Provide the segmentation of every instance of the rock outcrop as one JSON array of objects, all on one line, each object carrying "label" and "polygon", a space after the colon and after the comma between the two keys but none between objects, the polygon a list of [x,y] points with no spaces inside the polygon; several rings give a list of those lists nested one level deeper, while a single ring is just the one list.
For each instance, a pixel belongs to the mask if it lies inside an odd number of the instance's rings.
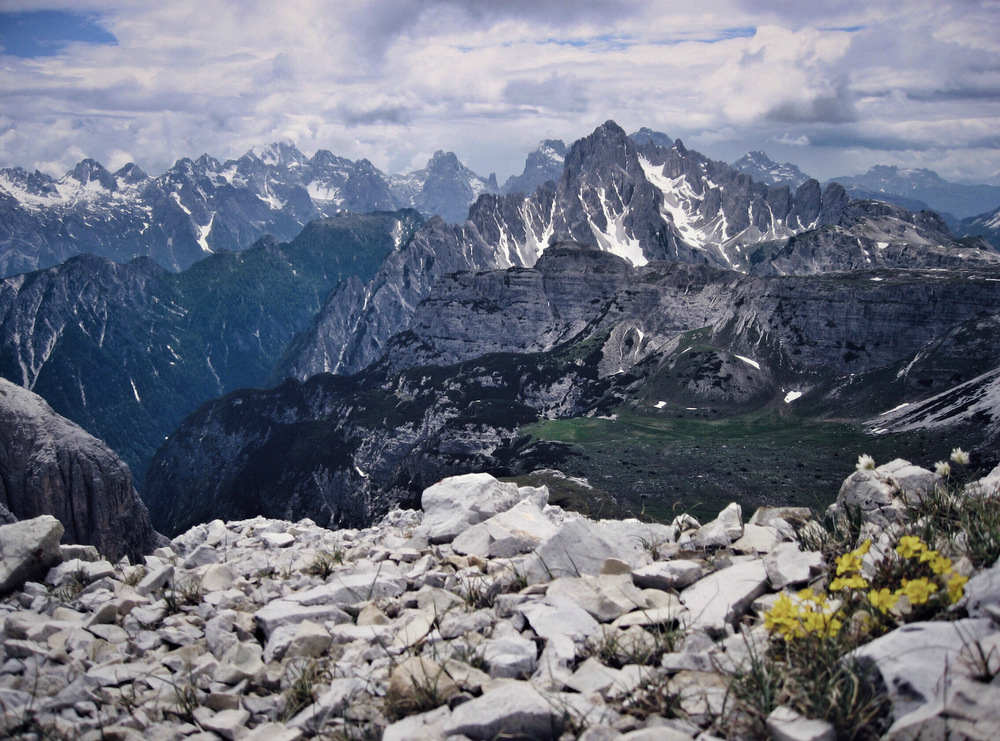
[{"label": "rock outcrop", "polygon": [[[425,512],[396,510],[375,527],[329,531],[307,521],[257,519],[200,524],[145,558],[143,566],[101,561],[82,551],[33,581],[16,580],[14,595],[0,603],[0,697],[3,701],[0,732],[15,736],[33,729],[90,740],[176,738],[274,740],[359,736],[396,741],[515,737],[587,741],[739,737],[746,718],[732,704],[728,683],[763,657],[769,638],[761,616],[779,600],[808,585],[823,589],[837,565],[807,545],[810,524],[799,509],[760,509],[745,526],[735,504],[704,528],[687,515],[668,526],[629,520],[591,520],[547,504],[547,490],[504,484],[481,475],[447,479],[425,492]],[[967,583],[968,619],[909,624],[869,643],[857,654],[883,681],[872,685],[892,714],[871,719],[889,728],[887,739],[944,738],[957,727],[970,740],[996,737],[996,693],[982,673],[998,674],[994,647],[1000,644],[997,564]],[[835,738],[834,725],[798,711],[790,704],[761,708],[760,727],[777,738]],[[480,527],[500,551],[468,555],[458,541]],[[901,489],[922,477],[902,475],[912,465],[893,464]],[[730,545],[707,544],[706,529],[724,534]],[[985,650],[979,665],[964,660],[973,645]],[[926,645],[933,650],[899,651],[898,646]]]},{"label": "rock outcrop", "polygon": [[64,542],[91,544],[112,561],[125,555],[138,560],[156,546],[159,537],[151,526],[148,512],[134,488],[129,468],[104,444],[68,420],[57,415],[39,396],[0,378],[0,504],[14,516],[23,520],[45,515],[54,516],[62,525]]}]

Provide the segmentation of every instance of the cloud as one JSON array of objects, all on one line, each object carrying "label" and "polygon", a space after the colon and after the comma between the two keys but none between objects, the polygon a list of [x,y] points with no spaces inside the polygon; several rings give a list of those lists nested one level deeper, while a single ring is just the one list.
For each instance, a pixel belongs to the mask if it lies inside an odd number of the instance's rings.
[{"label": "cloud", "polygon": [[180,157],[207,152],[223,159],[238,156],[254,145],[288,138],[308,153],[321,147],[350,158],[366,157],[391,173],[439,149],[451,150],[475,170],[504,177],[520,170],[526,153],[544,138],[576,139],[611,117],[631,131],[645,125],[709,148],[707,155],[727,158],[736,147],[795,146],[817,176],[840,173],[845,157],[940,158],[943,167],[969,167],[950,176],[988,176],[1000,170],[1000,152],[991,147],[1000,113],[1000,41],[995,34],[996,3],[914,0],[903,12],[887,0],[834,0],[822,3],[709,0],[683,5],[658,1],[416,0],[302,0],[285,4],[228,0],[175,0],[169,3],[136,3],[131,0],[5,0],[5,10],[48,10],[89,14],[118,44],[71,44],[44,58],[3,57],[0,66],[0,164],[70,169],[78,152],[114,164],[131,154],[147,172],[160,173]]},{"label": "cloud", "polygon": [[770,140],[781,145],[797,147],[805,147],[810,146],[811,143],[809,137],[802,135],[796,137],[786,132],[779,137],[771,137]]}]

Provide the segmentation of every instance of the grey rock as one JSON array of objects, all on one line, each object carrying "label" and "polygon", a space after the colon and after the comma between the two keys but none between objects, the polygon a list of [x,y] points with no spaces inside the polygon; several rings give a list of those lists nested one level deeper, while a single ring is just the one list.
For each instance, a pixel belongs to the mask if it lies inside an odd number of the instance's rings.
[{"label": "grey rock", "polygon": [[766,569],[760,560],[750,560],[715,572],[686,588],[680,595],[681,600],[690,612],[690,628],[703,629],[715,634],[721,634],[727,625],[732,625],[766,589],[767,581]]},{"label": "grey rock", "polygon": [[482,656],[488,667],[490,676],[516,679],[529,676],[535,671],[537,664],[537,648],[533,642],[518,636],[508,636],[489,639],[483,643]]},{"label": "grey rock", "polygon": [[554,707],[526,682],[511,682],[496,687],[482,696],[464,703],[453,710],[450,722],[445,727],[446,734],[461,734],[475,741],[489,741],[502,736],[514,737],[523,736],[541,741],[558,738],[561,724],[561,719]]},{"label": "grey rock", "polygon": [[522,487],[509,483],[501,483],[488,474],[467,474],[446,479],[424,490],[421,500],[424,517],[418,529],[419,533],[425,533],[432,543],[449,542],[466,529],[512,507],[523,499],[530,499],[540,508],[547,503],[548,493],[544,488]]},{"label": "grey rock", "polygon": [[990,619],[970,618],[953,622],[930,622],[905,625],[855,650],[852,655],[865,664],[874,664],[888,690],[894,718],[899,719],[923,705],[942,700],[945,687],[942,678],[960,666],[960,657],[966,644],[988,637],[996,628]]},{"label": "grey rock", "polygon": [[834,727],[829,723],[824,721],[806,718],[787,706],[780,706],[769,714],[766,720],[766,727],[770,737],[776,741],[836,741],[837,736]]},{"label": "grey rock", "polygon": [[62,523],[67,540],[74,543],[91,544],[113,562],[127,554],[135,562],[154,548],[159,538],[151,526],[148,511],[133,486],[130,470],[106,445],[69,420],[55,413],[41,397],[0,377],[0,472],[4,485],[0,492],[0,502],[18,519],[30,519],[44,514],[54,516]]},{"label": "grey rock", "polygon": [[48,514],[0,527],[0,596],[19,588],[28,580],[40,581],[62,558],[59,546],[59,541],[64,531],[62,524],[55,518]]},{"label": "grey rock", "polygon": [[680,559],[665,561],[658,561],[634,570],[632,574],[634,583],[639,587],[666,590],[683,589],[701,578],[705,571],[704,566],[695,561]]}]

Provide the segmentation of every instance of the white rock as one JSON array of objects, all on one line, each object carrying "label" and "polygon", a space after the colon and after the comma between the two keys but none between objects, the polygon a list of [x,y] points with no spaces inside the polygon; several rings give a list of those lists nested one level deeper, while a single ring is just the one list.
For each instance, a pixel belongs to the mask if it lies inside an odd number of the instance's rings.
[{"label": "white rock", "polygon": [[715,635],[723,634],[727,625],[731,625],[745,613],[755,598],[763,594],[767,587],[767,574],[762,561],[754,559],[728,567],[705,577],[684,590],[679,597],[690,612],[690,627],[705,630]]},{"label": "white rock", "polygon": [[565,636],[575,641],[581,642],[599,631],[600,625],[592,616],[574,602],[559,596],[547,596],[542,600],[525,603],[516,609],[525,616],[535,633],[546,640],[559,636]]},{"label": "white rock", "polygon": [[806,718],[788,706],[780,706],[769,714],[766,720],[766,725],[770,738],[776,741],[836,741],[836,731],[830,723],[820,720]]},{"label": "white rock", "polygon": [[162,587],[172,579],[174,575],[174,565],[166,564],[149,572],[139,583],[136,587],[136,592],[143,596],[147,596],[156,590]]},{"label": "white rock", "polygon": [[444,730],[451,720],[451,711],[446,705],[430,711],[406,717],[386,727],[382,736],[382,741],[440,741],[445,735]]},{"label": "white rock", "polygon": [[474,525],[458,535],[452,542],[452,546],[456,553],[484,557],[510,557],[531,551],[545,540],[555,534],[556,526],[546,517],[535,499],[530,498],[521,501],[509,509],[499,513],[480,523]]},{"label": "white rock", "polygon": [[551,582],[546,593],[548,598],[560,598],[571,601],[588,612],[592,617],[601,622],[609,622],[634,609],[646,607],[646,600],[641,591],[633,583],[631,576],[598,575],[582,577],[564,577]]},{"label": "white rock", "polygon": [[242,737],[240,741],[299,741],[303,736],[302,730],[297,728],[288,728],[285,724],[277,723],[264,723],[251,730],[247,735]]},{"label": "white rock", "polygon": [[634,567],[640,567],[649,562],[649,555],[638,541],[623,541],[610,529],[580,516],[571,516],[561,523],[556,534],[539,546],[525,564],[525,572],[530,582],[536,583],[567,576],[599,575],[607,559],[612,558],[623,561]]},{"label": "white rock", "polygon": [[541,741],[558,737],[558,730],[561,720],[555,708],[526,682],[510,682],[498,686],[480,697],[469,701],[454,709],[450,720],[445,727],[445,733],[451,735],[463,735],[475,741],[489,741],[503,737],[527,737]]},{"label": "white rock", "polygon": [[960,657],[965,645],[985,638],[996,630],[990,618],[971,618],[952,622],[928,622],[905,625],[855,650],[853,655],[863,662],[874,662],[888,691],[893,708],[893,717],[899,718],[912,712],[920,705],[942,700],[944,689],[943,677],[956,671],[961,665]]},{"label": "white rock", "polygon": [[487,639],[483,644],[482,655],[489,669],[490,677],[518,678],[530,676],[535,670],[537,665],[537,649],[534,642],[518,636],[510,636]]},{"label": "white rock", "polygon": [[351,616],[335,604],[324,604],[304,605],[289,599],[280,599],[271,601],[253,615],[267,638],[274,630],[283,625],[298,624],[305,620],[310,620],[317,623],[333,622],[338,624],[351,622]]},{"label": "white rock", "polygon": [[817,552],[802,552],[797,542],[780,543],[769,553],[764,556],[763,562],[767,575],[772,587],[776,590],[780,590],[787,586],[803,584],[809,581],[813,575],[817,574],[825,568],[825,562],[821,553]]},{"label": "white rock", "polygon": [[284,653],[284,658],[317,657],[325,653],[332,644],[332,637],[325,627],[308,620],[305,620],[297,625],[289,643]]},{"label": "white rock", "polygon": [[233,685],[245,679],[251,679],[259,675],[264,669],[261,646],[254,642],[245,641],[237,644],[228,650],[220,661],[216,674],[213,678],[224,684]]},{"label": "white rock", "polygon": [[244,729],[251,713],[241,709],[231,709],[219,712],[201,722],[203,727],[220,735],[227,739],[236,739]]},{"label": "white rock", "polygon": [[0,526],[0,596],[19,588],[27,581],[40,581],[52,567],[59,563],[62,557],[59,545],[59,541],[64,531],[62,524],[55,518],[49,515],[42,516],[6,525]]},{"label": "white rock", "polygon": [[657,561],[632,571],[633,582],[639,587],[665,590],[683,589],[698,580],[705,572],[704,566],[694,561],[679,559],[667,561]]},{"label": "white rock", "polygon": [[[747,524],[744,528],[743,536],[732,544],[733,550],[740,553],[767,553],[773,550],[784,538],[775,527]],[[794,537],[794,530],[788,534]]]},{"label": "white rock", "polygon": [[512,483],[501,483],[488,474],[468,474],[444,479],[423,491],[421,501],[424,517],[416,532],[428,538],[431,543],[449,542],[469,527],[485,520],[525,499],[532,499],[540,509],[547,503],[548,493],[546,488],[520,487]]},{"label": "white rock", "polygon": [[286,548],[295,543],[295,537],[288,533],[265,533],[260,537],[267,547],[272,548]]},{"label": "white rock", "polygon": [[228,565],[220,563],[213,563],[207,567],[201,577],[201,585],[203,589],[210,592],[226,590],[233,586],[236,580],[236,575]]}]

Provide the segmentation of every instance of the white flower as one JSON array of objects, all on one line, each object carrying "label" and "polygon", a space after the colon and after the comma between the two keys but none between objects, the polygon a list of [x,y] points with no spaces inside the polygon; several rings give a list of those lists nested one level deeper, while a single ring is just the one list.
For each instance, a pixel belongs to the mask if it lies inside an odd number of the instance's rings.
[{"label": "white flower", "polygon": [[945,478],[949,477],[951,472],[950,464],[945,461],[940,461],[935,463],[935,473]]},{"label": "white flower", "polygon": [[952,450],[950,458],[954,463],[961,465],[968,465],[970,460],[968,453],[967,453],[960,448],[956,448]]},{"label": "white flower", "polygon": [[867,470],[875,470],[875,462],[874,458],[866,454],[864,454],[859,456],[856,466],[858,471]]}]

